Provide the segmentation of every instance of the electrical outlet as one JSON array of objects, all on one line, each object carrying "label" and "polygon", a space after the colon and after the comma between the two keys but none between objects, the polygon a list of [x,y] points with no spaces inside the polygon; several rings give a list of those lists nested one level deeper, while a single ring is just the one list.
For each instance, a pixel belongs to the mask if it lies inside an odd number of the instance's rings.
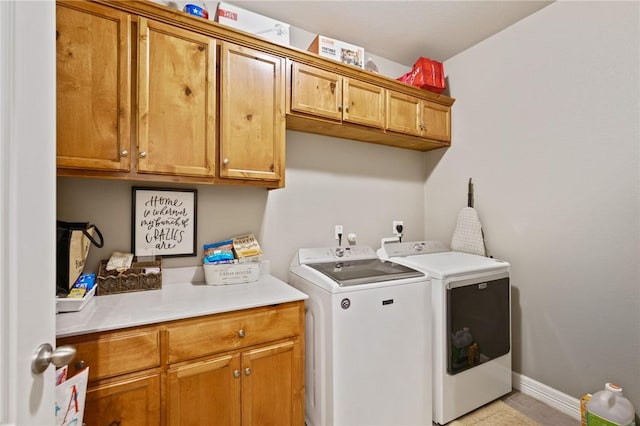
[{"label": "electrical outlet", "polygon": [[402,227],[403,229],[403,221],[395,221],[395,219],[392,223],[393,229],[392,227],[392,231],[393,235],[398,235],[402,233],[402,230],[398,231],[398,226]]},{"label": "electrical outlet", "polygon": [[338,234],[343,235],[343,226],[341,225],[335,225],[335,234],[334,238],[337,240],[340,238]]}]

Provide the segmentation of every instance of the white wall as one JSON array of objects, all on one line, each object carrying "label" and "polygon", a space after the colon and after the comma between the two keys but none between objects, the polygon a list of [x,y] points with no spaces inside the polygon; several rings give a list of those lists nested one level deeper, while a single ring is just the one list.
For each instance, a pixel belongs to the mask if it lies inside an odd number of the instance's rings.
[{"label": "white wall", "polygon": [[640,410],[640,229],[639,78],[640,2],[565,2],[561,0],[444,63],[452,96],[457,99],[453,109],[453,145],[449,150],[427,153],[426,167],[429,173],[425,186],[425,226],[427,238],[449,240],[455,224],[456,212],[466,205],[467,180],[472,177],[475,184],[475,205],[482,221],[490,253],[512,263],[514,370],[574,397],[600,390],[607,381],[619,383],[636,408]]}]

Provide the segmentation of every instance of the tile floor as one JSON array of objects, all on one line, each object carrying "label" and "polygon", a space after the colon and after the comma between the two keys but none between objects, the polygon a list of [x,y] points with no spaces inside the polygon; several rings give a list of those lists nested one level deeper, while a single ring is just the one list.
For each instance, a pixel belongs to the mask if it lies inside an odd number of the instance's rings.
[{"label": "tile floor", "polygon": [[514,391],[501,398],[502,401],[523,414],[544,426],[579,426],[581,421],[557,410],[534,398],[517,391]]},{"label": "tile floor", "polygon": [[[580,420],[575,419],[540,401],[532,397],[515,390],[500,399],[508,405],[533,420],[537,422],[542,426],[580,426]],[[511,423],[503,425],[494,425],[497,426],[518,426]],[[434,422],[432,426],[441,426]]]}]

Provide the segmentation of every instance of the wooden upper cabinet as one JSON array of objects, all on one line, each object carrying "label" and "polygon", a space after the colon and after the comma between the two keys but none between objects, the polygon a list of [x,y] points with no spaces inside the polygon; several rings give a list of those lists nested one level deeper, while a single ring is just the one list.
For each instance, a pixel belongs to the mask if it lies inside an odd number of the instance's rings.
[{"label": "wooden upper cabinet", "polygon": [[215,39],[204,35],[140,17],[139,21],[138,50],[138,172],[190,176],[215,176],[216,127],[215,94],[216,56]]},{"label": "wooden upper cabinet", "polygon": [[451,138],[451,109],[454,99],[408,86],[386,77],[267,41],[236,30],[201,20],[153,2],[57,0],[56,53],[57,57],[57,172],[59,176],[96,177],[143,181],[236,184],[275,188],[284,186],[286,129],[423,151],[449,146]]},{"label": "wooden upper cabinet", "polygon": [[344,77],[343,104],[343,121],[366,125],[373,127],[383,128],[385,121],[385,91],[382,87],[354,79]]},{"label": "wooden upper cabinet", "polygon": [[451,108],[431,102],[423,101],[422,104],[422,115],[424,123],[423,136],[427,138],[439,140],[445,142],[450,143],[451,139]]},{"label": "wooden upper cabinet", "polygon": [[385,90],[378,86],[306,65],[293,62],[291,80],[291,103],[290,108],[292,112],[298,112],[324,118],[374,127],[383,128],[385,112],[384,96]]},{"label": "wooden upper cabinet", "polygon": [[285,117],[285,89],[284,58],[222,41],[220,66],[220,177],[230,179],[243,179],[282,182],[284,175],[285,141],[286,126]]},{"label": "wooden upper cabinet", "polygon": [[440,141],[445,143],[449,143],[451,139],[450,124],[450,107],[431,102],[408,95],[389,90],[387,93],[387,110],[386,129],[391,131],[418,136],[427,139]]},{"label": "wooden upper cabinet", "polygon": [[130,171],[131,76],[131,15],[117,10],[87,2],[57,2],[56,8],[57,104],[57,166],[62,168],[119,171]]},{"label": "wooden upper cabinet", "polygon": [[313,67],[297,63],[292,63],[291,86],[291,110],[331,119],[338,120],[342,120],[342,76]]},{"label": "wooden upper cabinet", "polygon": [[398,132],[419,136],[421,133],[421,102],[419,98],[392,91],[387,91],[387,112],[386,129]]}]

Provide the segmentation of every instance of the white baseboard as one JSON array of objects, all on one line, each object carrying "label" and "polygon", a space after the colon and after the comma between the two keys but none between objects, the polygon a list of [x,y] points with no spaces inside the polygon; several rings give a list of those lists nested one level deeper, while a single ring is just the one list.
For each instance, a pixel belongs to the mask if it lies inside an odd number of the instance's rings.
[{"label": "white baseboard", "polygon": [[580,409],[580,400],[563,393],[546,385],[528,377],[512,371],[512,387],[522,393],[532,397],[570,416],[575,419],[580,420],[581,416]]}]

